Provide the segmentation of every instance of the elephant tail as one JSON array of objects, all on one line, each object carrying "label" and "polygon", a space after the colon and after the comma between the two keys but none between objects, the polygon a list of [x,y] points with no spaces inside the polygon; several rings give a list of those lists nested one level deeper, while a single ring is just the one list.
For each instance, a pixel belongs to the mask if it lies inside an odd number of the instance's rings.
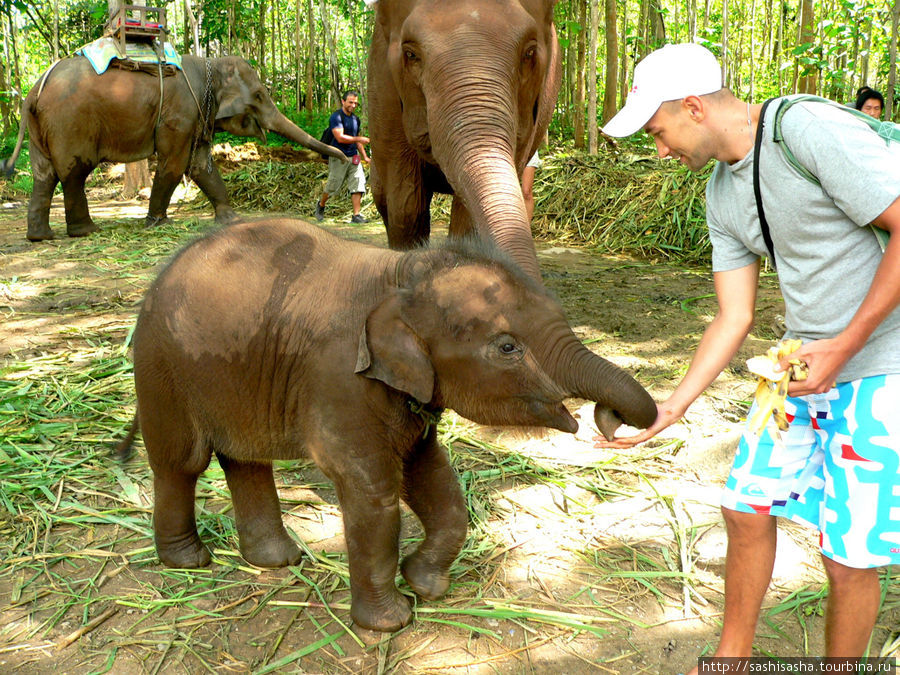
[{"label": "elephant tail", "polygon": [[21,113],[19,131],[16,144],[12,154],[9,158],[0,162],[0,171],[5,175],[7,179],[11,178],[15,170],[15,165],[21,151],[28,122],[29,114],[27,99],[23,99],[21,107]]},{"label": "elephant tail", "polygon": [[127,435],[116,445],[115,452],[119,461],[124,462],[130,458],[132,453],[132,447],[134,439],[139,430],[139,418],[136,412]]}]

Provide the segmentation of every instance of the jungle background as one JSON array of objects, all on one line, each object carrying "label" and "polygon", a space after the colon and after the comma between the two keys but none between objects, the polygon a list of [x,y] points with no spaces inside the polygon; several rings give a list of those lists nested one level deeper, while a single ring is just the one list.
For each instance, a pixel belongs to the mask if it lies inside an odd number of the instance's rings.
[{"label": "jungle background", "polygon": [[[413,624],[392,636],[361,631],[350,626],[346,554],[334,488],[309,462],[281,462],[276,473],[287,525],[306,553],[302,564],[282,571],[255,570],[239,558],[225,479],[214,461],[198,487],[198,522],[215,560],[205,571],[166,570],[155,558],[151,530],[152,478],[139,441],[133,459],[121,464],[110,451],[135,414],[129,342],[141,296],[157,272],[181,246],[214,227],[206,200],[188,180],[175,192],[168,226],[145,230],[146,192],[123,197],[123,166],[104,165],[93,174],[87,196],[100,231],[89,238],[30,244],[23,238],[30,185],[27,142],[13,178],[0,180],[0,616],[0,673],[198,673],[203,672],[682,673],[714,648],[721,620],[724,538],[717,498],[756,384],[742,364],[779,339],[783,309],[775,275],[764,269],[756,327],[736,359],[679,425],[632,451],[613,452],[596,447],[589,405],[569,402],[582,427],[576,435],[488,429],[448,413],[439,427],[470,507],[470,532],[445,599],[416,605]],[[900,2],[777,0],[559,0],[555,11],[563,58],[563,84],[535,183],[534,232],[546,285],[560,297],[575,331],[591,349],[629,370],[660,400],[676,386],[714,309],[702,194],[707,176],[655,159],[646,136],[615,142],[597,131],[623,101],[634,63],[663,42],[701,41],[721,57],[728,86],[750,100],[806,90],[848,103],[863,83],[883,91],[890,117],[897,118],[895,59]],[[344,88],[359,88],[365,129],[366,59],[374,13],[359,0],[252,1],[166,2],[171,39],[182,53],[243,55],[255,66],[283,111],[317,138]],[[0,0],[0,158],[11,154],[21,98],[50,64],[100,35],[108,13],[106,2],[53,0],[37,4]],[[268,146],[220,135],[214,154],[237,210],[252,217],[274,213],[310,218],[327,169],[272,133]],[[826,586],[811,533],[789,524],[781,528],[775,574],[760,621],[755,653],[776,656],[820,655]],[[882,577],[882,612],[868,652],[873,656],[900,654],[900,571],[886,570]],[[365,226],[348,227],[349,198],[333,198],[324,227],[346,237],[385,246],[384,229],[368,195],[364,201]],[[405,511],[401,548],[406,551],[422,538],[415,518]],[[439,197],[432,208],[436,239],[444,234],[450,201]],[[63,219],[61,194],[53,202],[50,222],[58,229]]]}]

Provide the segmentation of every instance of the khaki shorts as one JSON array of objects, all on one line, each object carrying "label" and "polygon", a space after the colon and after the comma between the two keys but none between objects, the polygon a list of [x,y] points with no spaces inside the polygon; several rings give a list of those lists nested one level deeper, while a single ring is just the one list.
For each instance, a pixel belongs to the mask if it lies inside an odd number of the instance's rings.
[{"label": "khaki shorts", "polygon": [[342,186],[345,182],[349,193],[365,193],[366,180],[362,162],[355,164],[351,162],[345,162],[339,158],[329,157],[328,162],[329,172],[325,188],[325,192],[331,195],[335,195],[340,192]]}]

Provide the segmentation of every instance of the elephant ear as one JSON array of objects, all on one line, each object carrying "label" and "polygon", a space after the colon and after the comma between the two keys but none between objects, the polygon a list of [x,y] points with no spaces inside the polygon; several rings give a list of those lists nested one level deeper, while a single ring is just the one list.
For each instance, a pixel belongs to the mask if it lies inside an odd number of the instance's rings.
[{"label": "elephant ear", "polygon": [[222,79],[217,98],[218,108],[216,112],[216,119],[222,119],[236,116],[245,113],[248,107],[248,102],[244,93],[246,89],[241,80],[239,71],[226,58],[218,63]]},{"label": "elephant ear", "polygon": [[549,0],[547,9],[548,13],[549,25],[546,29],[547,33],[547,44],[549,55],[544,81],[537,103],[538,108],[529,151],[523,158],[526,162],[543,143],[545,134],[555,110],[561,79],[561,62],[557,34],[552,18],[556,0]]},{"label": "elephant ear", "polygon": [[381,381],[393,388],[406,393],[422,403],[429,403],[433,397],[435,373],[424,345],[420,339],[402,318],[400,312],[400,299],[395,293],[381,303],[368,317],[359,339],[358,358],[355,371],[369,378]]}]

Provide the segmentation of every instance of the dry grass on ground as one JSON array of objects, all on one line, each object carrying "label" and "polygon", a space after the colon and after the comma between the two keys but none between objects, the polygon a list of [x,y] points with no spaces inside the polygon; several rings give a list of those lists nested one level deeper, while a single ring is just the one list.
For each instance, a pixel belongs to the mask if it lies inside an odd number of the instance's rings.
[{"label": "dry grass on ground", "polygon": [[[306,553],[300,566],[274,571],[255,569],[239,558],[224,476],[214,461],[199,485],[198,518],[202,536],[214,552],[210,568],[194,571],[165,569],[156,560],[151,533],[152,479],[140,446],[134,459],[121,465],[109,453],[134,414],[134,395],[127,344],[140,298],[159,267],[179,247],[211,226],[206,204],[192,204],[190,192],[172,209],[173,225],[148,231],[141,227],[147,202],[109,202],[101,184],[94,189],[92,207],[102,231],[90,238],[33,245],[24,241],[24,206],[0,210],[0,529],[7,550],[0,571],[0,671],[28,673],[199,673],[204,672],[683,673],[715,644],[721,618],[724,535],[716,502],[753,384],[738,359],[681,423],[644,446],[622,453],[596,448],[589,407],[570,401],[582,424],[577,435],[520,432],[480,427],[449,413],[439,428],[467,499],[470,531],[445,599],[416,603],[414,623],[392,636],[373,633],[350,626],[346,551],[333,488],[309,462],[282,462],[277,473],[286,524]],[[660,399],[672,390],[714,309],[710,279],[702,268],[595,252],[559,238],[538,245],[546,282],[560,297],[578,334],[594,350],[634,373]],[[786,656],[822,654],[823,580],[810,532],[789,525],[780,531],[779,554],[756,645],[759,653]],[[884,608],[870,653],[896,653],[900,646],[900,577],[884,577]],[[775,337],[780,301],[771,276],[764,278],[758,327],[740,357],[760,353]],[[314,188],[255,180],[273,194],[294,193],[295,213],[309,215]],[[324,226],[346,237],[385,243],[381,223],[354,229],[332,220]],[[414,547],[422,535],[413,516],[405,512],[401,547]],[[280,176],[284,168],[237,164],[238,170]],[[347,204],[337,200],[330,214],[343,218]],[[59,232],[62,212],[56,202],[52,219]]]}]

